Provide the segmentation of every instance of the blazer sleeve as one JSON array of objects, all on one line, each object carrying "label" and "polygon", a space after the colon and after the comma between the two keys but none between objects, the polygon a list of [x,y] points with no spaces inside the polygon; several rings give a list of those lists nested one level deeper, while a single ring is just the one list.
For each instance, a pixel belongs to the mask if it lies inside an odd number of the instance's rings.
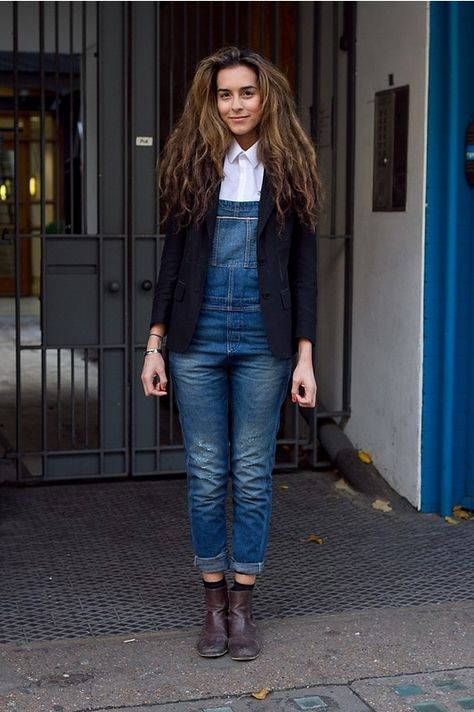
[{"label": "blazer sleeve", "polygon": [[289,262],[289,274],[292,299],[292,330],[294,339],[307,338],[314,344],[316,340],[317,314],[317,244],[315,232],[303,225],[296,218],[294,231],[291,244]]},{"label": "blazer sleeve", "polygon": [[163,323],[168,328],[175,288],[183,256],[186,234],[186,229],[176,230],[171,222],[166,228],[164,245],[161,258],[161,262],[158,279],[155,288],[150,324]]}]

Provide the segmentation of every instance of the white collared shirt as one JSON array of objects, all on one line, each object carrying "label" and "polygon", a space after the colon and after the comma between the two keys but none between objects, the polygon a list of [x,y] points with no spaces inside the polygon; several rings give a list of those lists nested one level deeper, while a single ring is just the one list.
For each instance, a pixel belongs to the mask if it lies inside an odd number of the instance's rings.
[{"label": "white collared shirt", "polygon": [[223,200],[244,201],[259,201],[263,179],[264,171],[263,165],[258,158],[258,141],[251,146],[247,151],[243,150],[235,139],[234,139],[227,152],[224,163],[224,177],[221,186],[219,198]]}]

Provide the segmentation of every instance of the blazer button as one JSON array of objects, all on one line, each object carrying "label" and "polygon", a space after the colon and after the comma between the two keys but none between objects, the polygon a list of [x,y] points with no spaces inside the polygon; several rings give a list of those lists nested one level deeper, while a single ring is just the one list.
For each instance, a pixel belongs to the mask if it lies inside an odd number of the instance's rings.
[{"label": "blazer button", "polygon": [[261,266],[265,263],[265,260],[263,258],[259,258],[257,261],[258,265]]},{"label": "blazer button", "polygon": [[263,293],[262,295],[263,299],[267,299],[271,298],[271,294],[269,293]]}]

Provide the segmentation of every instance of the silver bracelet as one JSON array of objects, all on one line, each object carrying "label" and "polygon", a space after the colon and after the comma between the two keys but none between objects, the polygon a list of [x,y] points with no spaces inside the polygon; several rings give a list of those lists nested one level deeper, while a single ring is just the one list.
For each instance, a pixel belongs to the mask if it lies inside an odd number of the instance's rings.
[{"label": "silver bracelet", "polygon": [[144,351],[144,356],[157,353],[162,354],[162,349],[161,347],[159,348],[155,348],[149,349]]}]

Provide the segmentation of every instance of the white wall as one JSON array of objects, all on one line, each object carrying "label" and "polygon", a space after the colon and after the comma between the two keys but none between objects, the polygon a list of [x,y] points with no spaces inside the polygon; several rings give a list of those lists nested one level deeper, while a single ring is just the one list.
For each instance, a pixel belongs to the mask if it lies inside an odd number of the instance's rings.
[{"label": "white wall", "polygon": [[[354,277],[352,384],[352,414],[346,430],[354,445],[369,450],[379,471],[392,486],[415,506],[419,506],[420,480],[423,263],[427,78],[428,2],[359,2],[357,29],[356,140],[355,206],[354,243],[355,254]],[[388,88],[388,76],[394,74],[394,86],[409,85],[409,125],[407,206],[406,212],[372,212],[374,93]]]}]

